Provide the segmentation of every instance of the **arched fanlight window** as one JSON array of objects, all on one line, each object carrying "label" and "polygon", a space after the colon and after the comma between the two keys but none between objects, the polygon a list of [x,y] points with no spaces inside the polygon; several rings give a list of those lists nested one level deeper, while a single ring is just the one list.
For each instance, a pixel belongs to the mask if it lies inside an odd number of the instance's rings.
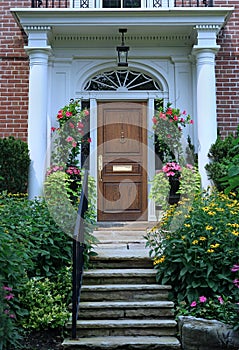
[{"label": "arched fanlight window", "polygon": [[134,71],[124,70],[115,70],[113,71],[101,73],[95,76],[89,80],[86,84],[84,88],[85,91],[140,91],[144,90],[157,91],[161,91],[163,90],[159,83],[149,76],[143,73],[138,72]]}]

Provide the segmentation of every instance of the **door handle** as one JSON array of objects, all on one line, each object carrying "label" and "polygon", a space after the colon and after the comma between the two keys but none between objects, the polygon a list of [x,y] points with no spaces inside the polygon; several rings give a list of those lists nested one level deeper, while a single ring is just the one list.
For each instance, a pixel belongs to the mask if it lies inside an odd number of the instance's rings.
[{"label": "door handle", "polygon": [[102,178],[103,164],[103,157],[104,156],[100,155],[98,157],[98,167],[99,177],[99,181],[103,181]]}]

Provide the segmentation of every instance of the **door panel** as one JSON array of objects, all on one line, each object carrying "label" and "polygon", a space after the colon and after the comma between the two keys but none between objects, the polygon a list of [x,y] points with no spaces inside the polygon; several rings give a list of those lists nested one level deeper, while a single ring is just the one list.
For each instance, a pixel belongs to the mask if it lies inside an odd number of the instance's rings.
[{"label": "door panel", "polygon": [[146,161],[147,157],[147,140],[146,117],[146,103],[118,102],[111,103],[100,103],[98,106],[98,161],[98,220],[101,221],[147,220],[147,165]]}]

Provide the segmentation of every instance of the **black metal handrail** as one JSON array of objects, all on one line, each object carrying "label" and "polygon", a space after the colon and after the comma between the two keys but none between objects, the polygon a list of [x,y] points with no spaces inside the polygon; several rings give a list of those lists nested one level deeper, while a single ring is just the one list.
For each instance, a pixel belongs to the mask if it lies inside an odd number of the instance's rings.
[{"label": "black metal handrail", "polygon": [[[71,3],[70,0],[31,0],[31,7],[34,8],[71,8],[69,7],[76,8],[76,2],[79,7],[79,3],[74,0]],[[213,7],[213,0],[174,0],[174,7]],[[85,8],[89,7],[89,0],[80,0],[80,4],[80,8]],[[155,8],[159,8],[163,5],[161,5],[161,0],[154,0],[153,3],[153,7]],[[114,10],[116,9],[115,7]]]},{"label": "black metal handrail", "polygon": [[85,223],[84,217],[86,212],[88,208],[88,170],[85,170],[84,174],[84,178],[82,188],[75,227],[74,231],[73,240],[73,261],[72,284],[72,339],[76,339],[76,332],[78,315],[79,311],[80,297],[82,282],[83,271],[84,265],[84,253],[85,245],[84,241]]}]

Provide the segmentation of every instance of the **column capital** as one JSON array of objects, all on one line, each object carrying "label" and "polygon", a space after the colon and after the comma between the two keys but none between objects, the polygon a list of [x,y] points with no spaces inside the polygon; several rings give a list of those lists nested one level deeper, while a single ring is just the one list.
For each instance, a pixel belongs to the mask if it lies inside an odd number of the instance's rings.
[{"label": "column capital", "polygon": [[28,47],[33,47],[37,48],[37,47],[41,48],[47,47],[49,43],[49,37],[51,36],[52,32],[52,27],[50,26],[42,26],[35,25],[31,26],[25,26],[24,29],[25,31],[28,35]]},{"label": "column capital", "polygon": [[193,53],[197,51],[198,50],[206,49],[210,49],[215,51],[215,54],[220,48],[220,47],[217,43],[217,35],[220,30],[220,26],[218,25],[199,24],[194,27],[197,33],[197,44],[193,46]]}]

